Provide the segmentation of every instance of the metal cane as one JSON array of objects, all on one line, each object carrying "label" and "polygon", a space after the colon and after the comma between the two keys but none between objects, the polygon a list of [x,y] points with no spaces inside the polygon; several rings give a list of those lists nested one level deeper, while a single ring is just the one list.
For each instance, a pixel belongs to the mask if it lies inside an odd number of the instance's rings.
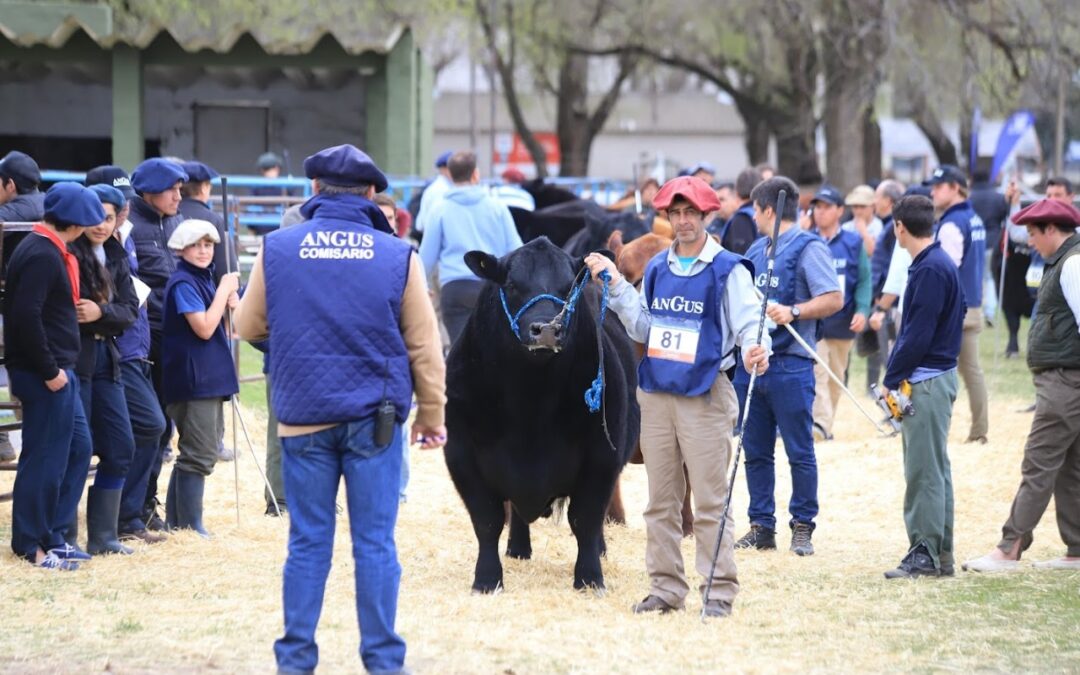
[{"label": "metal cane", "polygon": [[[229,210],[227,177],[221,176],[222,204],[225,228],[225,254],[226,272],[230,274],[234,271],[232,267],[233,253],[233,230]],[[237,400],[238,393],[231,398],[232,404],[232,421],[234,481],[235,502],[237,525],[240,525],[241,520],[239,500],[239,477],[237,445]],[[238,346],[233,338],[234,332],[232,310],[228,309],[226,314],[230,349],[233,357],[235,371],[239,380],[239,355]]]},{"label": "metal cane", "polygon": [[[705,621],[705,610],[711,588],[732,499],[732,495],[745,435],[745,425],[749,413],[759,367],[755,367],[750,374],[750,379],[742,415],[743,431],[739,436],[724,507],[721,517],[719,530],[702,599],[701,621]],[[777,199],[773,235],[768,251],[765,285],[757,332],[757,344],[760,346],[764,332],[766,319],[768,296],[773,276],[777,241],[780,235],[781,219],[785,207],[787,194],[785,190],[780,190]]]}]

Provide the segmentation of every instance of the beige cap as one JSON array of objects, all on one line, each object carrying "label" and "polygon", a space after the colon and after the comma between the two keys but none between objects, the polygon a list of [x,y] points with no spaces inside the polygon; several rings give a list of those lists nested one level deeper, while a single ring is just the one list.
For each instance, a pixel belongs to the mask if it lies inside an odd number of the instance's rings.
[{"label": "beige cap", "polygon": [[168,245],[170,249],[179,251],[198,242],[204,238],[209,238],[216,244],[220,243],[220,237],[215,226],[208,221],[196,219],[190,219],[182,222],[169,238]]},{"label": "beige cap", "polygon": [[869,185],[858,185],[845,197],[845,204],[849,206],[871,206],[874,204],[875,192]]}]

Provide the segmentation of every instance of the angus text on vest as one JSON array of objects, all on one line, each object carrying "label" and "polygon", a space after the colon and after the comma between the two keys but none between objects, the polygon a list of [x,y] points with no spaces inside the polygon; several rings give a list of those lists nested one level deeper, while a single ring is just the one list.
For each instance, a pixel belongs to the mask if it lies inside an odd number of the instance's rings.
[{"label": "angus text on vest", "polygon": [[704,303],[701,301],[691,301],[680,295],[667,298],[657,297],[653,299],[651,309],[654,310],[662,310],[700,314],[704,312]]},{"label": "angus text on vest", "polygon": [[355,259],[368,260],[374,258],[374,236],[370,232],[340,231],[318,231],[308,232],[302,240],[298,255],[302,259]]}]

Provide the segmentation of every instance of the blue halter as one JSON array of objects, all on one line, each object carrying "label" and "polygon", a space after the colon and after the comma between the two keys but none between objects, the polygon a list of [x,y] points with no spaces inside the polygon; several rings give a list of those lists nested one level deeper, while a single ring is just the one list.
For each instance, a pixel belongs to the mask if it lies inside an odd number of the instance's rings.
[{"label": "blue halter", "polygon": [[[591,276],[586,270],[580,281],[575,283],[566,301],[550,294],[540,294],[527,301],[515,314],[511,314],[503,288],[499,287],[499,295],[512,332],[521,340],[519,318],[532,306],[542,300],[549,300],[563,307],[553,321],[560,321],[564,315],[566,325],[571,320],[577,303]],[[601,409],[604,384],[603,361],[603,325],[609,300],[609,288],[610,274],[603,270],[598,277],[602,280],[602,297],[598,325],[598,342],[599,360],[597,376],[584,394],[585,401],[591,413],[596,413]]]}]

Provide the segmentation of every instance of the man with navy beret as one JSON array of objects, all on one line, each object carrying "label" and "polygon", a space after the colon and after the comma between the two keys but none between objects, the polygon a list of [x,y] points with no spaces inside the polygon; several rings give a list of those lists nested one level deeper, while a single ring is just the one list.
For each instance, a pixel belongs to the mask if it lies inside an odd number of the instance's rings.
[{"label": "man with navy beret", "polygon": [[448,166],[449,160],[454,151],[445,151],[438,156],[435,162],[435,167],[438,173],[434,179],[425,188],[421,196],[419,209],[413,229],[422,233],[424,228],[425,222],[429,217],[432,207],[440,202],[453,185]]},{"label": "man with navy beret", "polygon": [[[204,220],[212,223],[217,230],[222,244],[215,247],[213,263],[214,267],[213,275],[215,283],[219,283],[222,276],[230,270],[237,270],[236,254],[231,244],[225,244],[228,235],[223,216],[210,208],[209,204],[212,192],[212,181],[219,177],[219,173],[204,163],[196,161],[183,162],[182,167],[188,175],[188,180],[181,188],[181,201],[179,205],[179,212],[186,219]],[[228,251],[229,258],[225,258]],[[231,257],[231,264],[227,262]]]},{"label": "man with navy beret", "polygon": [[74,371],[81,345],[76,310],[79,300],[79,265],[66,246],[83,234],[82,228],[100,225],[107,217],[95,192],[75,183],[63,182],[55,184],[44,197],[44,217],[13,253],[6,275],[7,300],[4,309],[6,357],[12,392],[23,405],[23,448],[13,490],[11,546],[15,554],[40,567],[65,570],[77,569],[79,561],[90,557],[66,540],[67,526],[74,520],[87,475],[92,449],[91,439],[79,392],[79,381]]},{"label": "man with navy beret", "polygon": [[942,164],[922,184],[929,188],[934,206],[941,215],[936,227],[936,240],[941,242],[942,248],[959,268],[967,309],[964,320],[963,339],[959,360],[959,372],[967,391],[971,413],[971,424],[966,442],[986,443],[988,430],[988,396],[983,373],[978,358],[978,343],[983,324],[982,303],[986,250],[985,243],[986,233],[982,219],[977,215],[968,200],[968,184],[966,175],[956,166]]},{"label": "man with navy beret", "polygon": [[283,580],[285,634],[274,645],[279,672],[314,672],[319,655],[315,635],[332,558],[337,487],[344,474],[355,563],[356,602],[361,634],[360,656],[368,672],[403,673],[406,643],[394,630],[401,570],[394,540],[402,462],[403,429],[415,389],[418,407],[411,438],[430,449],[444,444],[445,371],[436,321],[419,259],[407,242],[397,239],[373,197],[387,187],[387,179],[366,153],[349,144],[325,149],[304,160],[305,174],[314,181],[315,195],[301,207],[306,221],[268,234],[253,266],[247,290],[235,317],[237,332],[248,341],[269,340],[269,382],[282,445],[282,468],[290,515],[289,545]]},{"label": "man with navy beret", "polygon": [[[151,292],[147,302],[150,336],[149,360],[152,365],[152,377],[160,402],[161,398],[161,356],[160,349],[162,336],[164,291],[167,283],[177,266],[177,258],[169,248],[167,242],[184,218],[179,212],[180,188],[189,177],[180,164],[161,158],[152,158],[140,163],[132,173],[131,184],[136,194],[131,200],[129,219],[133,226],[130,237],[134,241],[140,280],[150,286]],[[164,530],[164,524],[156,512],[157,478],[160,472],[162,454],[168,445],[173,431],[170,426],[162,436],[161,449],[148,481],[143,520],[151,530]]]}]

